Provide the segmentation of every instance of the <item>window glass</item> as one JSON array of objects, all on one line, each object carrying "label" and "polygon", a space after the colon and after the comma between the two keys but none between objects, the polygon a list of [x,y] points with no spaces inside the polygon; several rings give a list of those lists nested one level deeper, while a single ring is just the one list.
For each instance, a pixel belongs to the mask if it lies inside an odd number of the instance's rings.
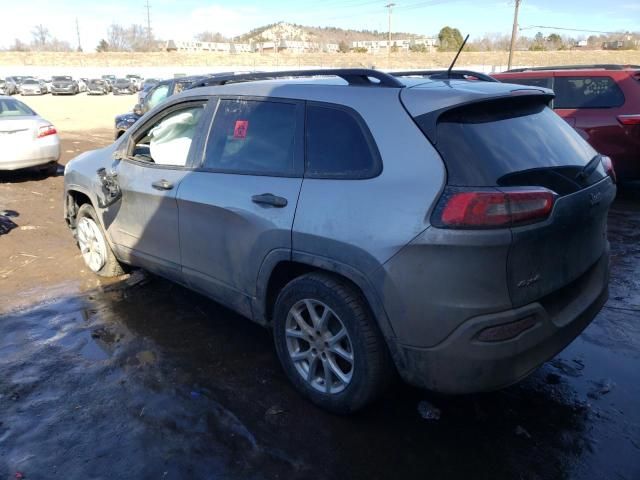
[{"label": "window glass", "polygon": [[502,78],[501,81],[505,83],[515,84],[520,85],[524,85],[536,87],[552,88],[551,79],[550,77],[548,78]]},{"label": "window glass", "polygon": [[554,108],[565,108],[569,109],[578,108],[604,108],[617,107],[623,105],[625,100],[622,92],[612,78],[604,76],[600,77],[581,77],[577,78],[567,77],[556,77],[554,87],[556,98],[554,102]]},{"label": "window glass", "polygon": [[146,103],[147,109],[149,110],[151,109],[167,98],[168,93],[169,89],[169,86],[165,84],[166,85],[161,85],[151,92]]},{"label": "window glass", "polygon": [[346,110],[321,106],[311,105],[307,107],[306,120],[306,168],[305,175],[310,177],[357,178],[371,177],[378,174],[380,165],[377,154],[373,153],[371,144],[356,118]]},{"label": "window glass", "polygon": [[295,172],[294,164],[296,128],[296,112],[297,108],[295,104],[264,101],[244,100],[221,100],[218,107],[207,147],[205,168],[241,173],[288,175]]},{"label": "window glass", "polygon": [[182,166],[186,165],[191,144],[204,111],[204,105],[188,107],[174,111],[157,122],[151,127],[143,131],[137,138],[132,156],[137,160],[163,165]]},{"label": "window glass", "polygon": [[[595,150],[561,118],[537,98],[516,97],[512,99],[501,99],[457,108],[443,114],[438,121],[436,146],[446,164],[449,184],[457,186],[493,186],[538,185],[553,189],[559,193],[571,188],[571,184],[576,184],[576,176],[596,154]],[[420,116],[415,119],[424,132],[428,127],[429,117]],[[597,176],[601,178],[605,175],[603,168],[598,168]]]},{"label": "window glass", "polygon": [[0,117],[23,116],[29,116],[36,115],[34,111],[32,110],[23,103],[19,101],[11,99],[0,99]]}]

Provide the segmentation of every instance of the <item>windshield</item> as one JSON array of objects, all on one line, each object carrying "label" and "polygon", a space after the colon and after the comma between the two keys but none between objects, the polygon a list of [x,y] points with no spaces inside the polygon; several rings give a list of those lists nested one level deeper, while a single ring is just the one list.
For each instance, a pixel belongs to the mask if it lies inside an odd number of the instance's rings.
[{"label": "windshield", "polygon": [[[441,115],[438,121],[435,146],[440,153],[447,168],[449,185],[482,187],[535,185],[549,188],[563,195],[585,186],[575,178],[597,153],[580,135],[540,100],[522,97],[487,102],[456,108]],[[585,183],[593,183],[605,177],[604,169],[600,164]],[[424,130],[423,116],[417,118],[418,125]]]},{"label": "windshield", "polygon": [[33,116],[37,114],[23,103],[17,100],[11,99],[0,99],[0,118],[12,117],[19,116]]},{"label": "windshield", "polygon": [[52,76],[52,81],[72,81],[72,77],[68,76],[54,76],[53,78]]},{"label": "windshield", "polygon": [[23,84],[29,85],[30,84],[38,84],[38,81],[32,79],[28,79],[23,81]]},{"label": "windshield", "polygon": [[96,86],[100,86],[104,85],[104,81],[102,80],[90,80],[89,83],[89,85]]}]

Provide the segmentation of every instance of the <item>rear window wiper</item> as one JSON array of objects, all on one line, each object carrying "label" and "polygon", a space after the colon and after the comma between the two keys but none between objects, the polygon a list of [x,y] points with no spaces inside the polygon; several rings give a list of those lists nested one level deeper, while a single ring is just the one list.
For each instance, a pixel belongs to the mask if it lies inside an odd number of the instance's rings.
[{"label": "rear window wiper", "polygon": [[596,154],[582,169],[576,176],[576,180],[581,181],[585,180],[597,169],[598,165],[602,160],[602,156],[600,154]]}]

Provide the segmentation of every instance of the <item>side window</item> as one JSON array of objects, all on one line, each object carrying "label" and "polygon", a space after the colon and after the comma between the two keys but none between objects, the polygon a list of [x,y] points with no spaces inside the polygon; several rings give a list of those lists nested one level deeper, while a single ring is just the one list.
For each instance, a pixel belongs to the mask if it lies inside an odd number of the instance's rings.
[{"label": "side window", "polygon": [[500,80],[505,83],[509,83],[513,84],[531,86],[537,87],[552,88],[551,76],[548,78],[515,78],[511,79],[511,78]]},{"label": "side window", "polygon": [[151,91],[147,98],[146,102],[147,110],[151,109],[167,98],[169,90],[169,85],[163,84],[165,85],[160,85]]},{"label": "side window", "polygon": [[625,99],[622,91],[611,77],[601,76],[596,77],[556,77],[554,89],[557,96],[554,102],[554,108],[576,109],[583,108],[605,108],[618,107],[624,104]]},{"label": "side window", "polygon": [[306,113],[306,124],[305,128],[306,144],[306,161],[305,176],[319,178],[335,178],[354,179],[371,178],[378,175],[382,167],[378,151],[369,132],[360,120],[351,112],[345,109],[314,105],[308,105]]},{"label": "side window", "polygon": [[160,165],[185,166],[187,161],[191,144],[204,111],[204,104],[198,105],[190,104],[189,106],[175,110],[160,119],[151,126],[138,133],[134,139],[134,145],[129,156],[137,160]]},{"label": "side window", "polygon": [[208,142],[205,160],[205,168],[232,173],[242,173],[264,175],[295,175],[295,163],[297,116],[297,105],[292,103],[235,99],[231,100],[223,99],[219,103]]}]

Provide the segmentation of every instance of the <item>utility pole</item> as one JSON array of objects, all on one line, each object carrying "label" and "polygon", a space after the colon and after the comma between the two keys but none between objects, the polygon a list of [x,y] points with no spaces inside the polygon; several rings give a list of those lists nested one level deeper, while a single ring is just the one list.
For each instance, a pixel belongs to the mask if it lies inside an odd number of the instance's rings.
[{"label": "utility pole", "polygon": [[81,41],[80,37],[79,22],[77,16],[75,20],[76,25],[77,39],[78,46],[77,50],[78,52],[82,52]]},{"label": "utility pole", "polygon": [[389,68],[390,66],[391,43],[392,15],[392,8],[397,5],[394,3],[390,3],[384,6],[388,9],[388,42],[387,46],[388,60]]},{"label": "utility pole", "polygon": [[146,0],[145,9],[146,7],[147,13],[147,50],[151,50],[152,45],[151,44],[151,28],[150,11],[151,7],[149,1],[150,0]]},{"label": "utility pole", "polygon": [[508,61],[508,69],[511,69],[512,65],[513,52],[515,47],[517,33],[518,27],[518,16],[521,0],[515,0],[515,7],[513,24],[512,31],[510,46]]}]

